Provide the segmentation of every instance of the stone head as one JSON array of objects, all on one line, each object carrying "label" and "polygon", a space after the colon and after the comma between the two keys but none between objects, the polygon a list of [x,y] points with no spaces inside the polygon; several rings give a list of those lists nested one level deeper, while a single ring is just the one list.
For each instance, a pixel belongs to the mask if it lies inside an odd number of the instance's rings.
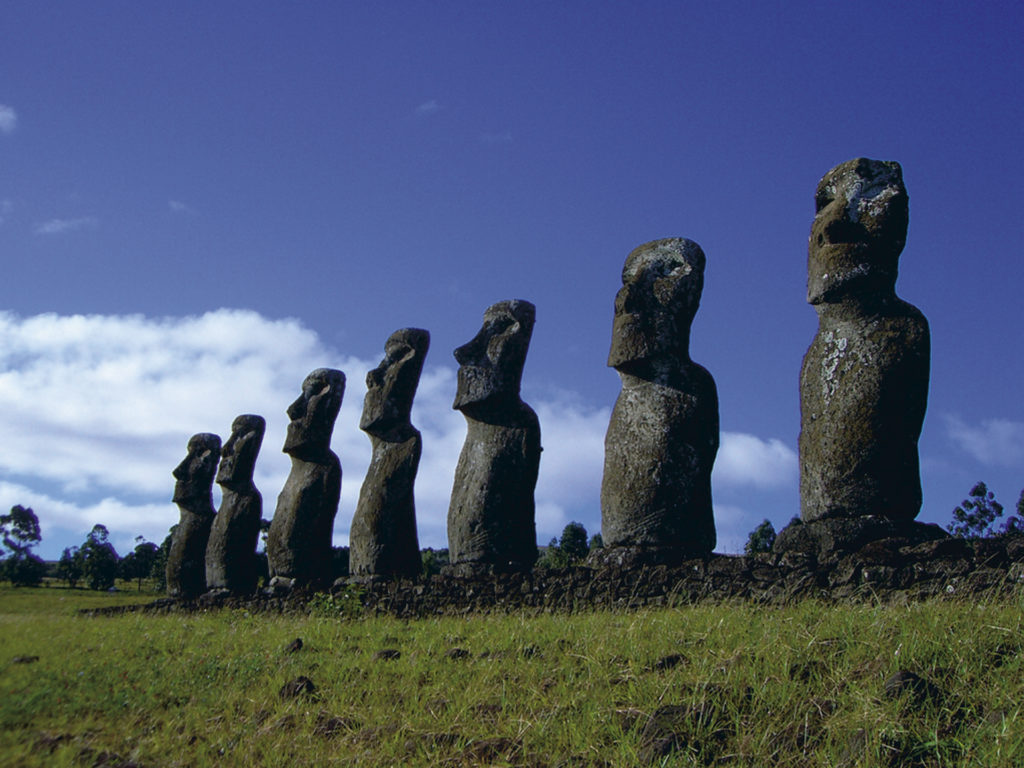
[{"label": "stone head", "polygon": [[535,320],[535,305],[523,300],[510,300],[494,304],[485,311],[481,329],[471,341],[455,350],[454,355],[459,365],[457,394],[453,407],[460,410],[488,404],[500,404],[518,400],[522,373]]},{"label": "stone head", "polygon": [[397,426],[409,423],[412,404],[429,346],[430,336],[428,330],[407,328],[394,332],[385,342],[385,356],[378,367],[368,372],[366,377],[367,393],[365,397],[360,426],[362,430],[372,433],[384,433]]},{"label": "stone head", "polygon": [[241,487],[251,482],[257,457],[261,447],[265,431],[265,421],[261,416],[250,414],[239,415],[233,422],[231,435],[224,444],[221,453],[221,458],[216,478],[217,483],[226,487]]},{"label": "stone head", "polygon": [[345,376],[340,370],[321,368],[313,371],[303,381],[301,394],[286,410],[289,420],[283,451],[297,458],[314,460],[323,456],[329,449],[334,423],[341,406],[346,382]]},{"label": "stone head", "polygon": [[858,158],[832,168],[819,182],[815,197],[816,213],[809,240],[808,285],[808,302],[812,304],[831,303],[850,297],[894,292],[898,258],[905,244],[908,222],[908,196],[903,182],[901,166],[896,162]]},{"label": "stone head", "polygon": [[213,481],[220,456],[221,442],[217,435],[209,433],[197,433],[188,440],[187,455],[173,471],[176,483],[172,502],[184,505],[209,503]]},{"label": "stone head", "polygon": [[706,257],[698,243],[684,238],[669,238],[646,243],[633,250],[626,259],[622,274],[622,287],[616,295],[612,342],[607,365],[618,368],[661,358],[688,357],[690,327],[700,303]]}]

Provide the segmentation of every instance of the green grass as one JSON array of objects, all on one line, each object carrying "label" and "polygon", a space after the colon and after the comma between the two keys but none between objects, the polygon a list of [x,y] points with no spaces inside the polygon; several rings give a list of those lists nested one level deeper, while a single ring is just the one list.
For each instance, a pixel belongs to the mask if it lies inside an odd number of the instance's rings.
[{"label": "green grass", "polygon": [[[129,760],[143,766],[456,765],[584,766],[649,764],[770,766],[897,765],[1018,765],[1024,750],[1024,634],[1020,599],[976,603],[938,602],[905,606],[828,606],[812,602],[777,609],[738,604],[568,616],[485,616],[415,620],[279,616],[228,611],[187,616],[130,614],[92,618],[75,615],[75,608],[153,598],[131,592],[103,596],[77,590],[0,588],[0,766],[116,765]],[[885,681],[899,669],[911,670],[935,684],[941,694],[915,704],[910,694],[891,701],[883,695]],[[649,718],[659,710],[677,749],[661,758],[651,756]],[[315,695],[282,700],[281,686],[302,674],[314,680]],[[401,651],[394,661],[374,657],[383,648]],[[304,648],[289,655],[284,646],[301,636]],[[34,663],[13,663],[17,656],[39,656]],[[453,648],[469,654],[451,659]]]}]

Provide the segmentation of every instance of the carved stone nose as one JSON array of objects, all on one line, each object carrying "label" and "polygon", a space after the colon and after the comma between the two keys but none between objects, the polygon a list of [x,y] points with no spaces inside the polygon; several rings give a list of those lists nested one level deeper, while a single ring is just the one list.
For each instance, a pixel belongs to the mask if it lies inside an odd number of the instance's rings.
[{"label": "carved stone nose", "polygon": [[301,397],[290,404],[286,411],[287,414],[292,421],[300,418],[305,414],[306,406],[305,399]]},{"label": "carved stone nose", "polygon": [[484,342],[479,335],[466,344],[455,349],[454,354],[457,361],[460,365],[469,365],[479,362],[484,348]]}]

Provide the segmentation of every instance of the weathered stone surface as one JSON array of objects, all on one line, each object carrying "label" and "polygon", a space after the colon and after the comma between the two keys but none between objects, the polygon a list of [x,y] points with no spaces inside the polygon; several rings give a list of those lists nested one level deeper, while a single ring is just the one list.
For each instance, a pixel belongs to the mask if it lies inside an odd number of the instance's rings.
[{"label": "weathered stone surface", "polygon": [[809,241],[808,299],[819,315],[819,329],[803,361],[800,383],[801,406],[800,461],[801,516],[805,521],[872,515],[898,520],[912,520],[920,512],[921,492],[917,444],[926,408],[930,351],[928,323],[918,309],[896,297],[897,261],[905,243],[908,218],[908,200],[899,164],[859,158],[835,167],[820,181],[816,195],[816,214]]},{"label": "weathered stone surface", "polygon": [[822,563],[834,561],[846,554],[860,551],[873,542],[891,541],[896,549],[900,547],[910,547],[927,542],[950,540],[950,536],[937,525],[920,523],[910,520],[896,520],[870,515],[851,518],[829,518],[807,522],[797,521],[787,526],[780,531],[771,551],[778,554],[800,552],[812,555]]},{"label": "weathered stone surface", "polygon": [[416,576],[422,568],[415,519],[414,484],[422,449],[421,435],[410,423],[411,408],[429,344],[429,333],[425,330],[408,328],[394,332],[386,342],[384,359],[378,367],[367,374],[367,390],[360,427],[370,436],[373,453],[362,487],[350,530],[350,573],[354,576]]},{"label": "weathered stone surface", "polygon": [[206,591],[205,566],[205,555],[215,512],[212,500],[212,485],[220,456],[221,442],[217,434],[199,433],[189,438],[186,457],[173,471],[176,482],[173,500],[179,507],[180,519],[172,537],[165,571],[168,594],[172,597],[191,600]]},{"label": "weathered stone surface", "polygon": [[648,550],[662,562],[711,553],[716,543],[710,476],[720,440],[716,384],[708,371],[689,358],[690,330],[702,293],[705,255],[697,244],[684,238],[671,238],[643,244],[628,255],[623,271],[623,285],[616,297],[612,344],[608,364],[617,369],[623,382],[606,435],[604,471],[601,490],[602,534],[606,549],[631,548],[635,560],[638,550]]},{"label": "weathered stone surface", "polygon": [[457,394],[453,407],[461,411],[467,420],[467,437],[457,465],[448,518],[450,568],[461,574],[477,569],[515,570],[530,569],[537,557],[534,494],[541,452],[539,422],[533,410],[520,399],[520,382],[535,319],[535,307],[527,301],[513,300],[493,304],[484,314],[483,327],[473,340],[454,351],[459,365]]},{"label": "weathered stone surface", "polygon": [[[1002,600],[1020,595],[1024,579],[1024,535],[1016,534],[985,541],[963,540],[956,546],[937,541],[902,547],[898,538],[871,541],[864,548],[824,561],[803,552],[746,556],[713,555],[685,560],[671,566],[621,568],[611,562],[595,567],[537,568],[528,572],[480,572],[470,578],[449,575],[412,579],[371,580],[357,583],[360,602],[366,612],[408,618],[510,611],[563,612],[631,609],[739,599],[775,605],[808,599],[847,603],[906,602],[937,599],[977,601]],[[175,613],[219,607],[278,613],[309,613],[310,607],[305,593],[287,590],[278,594],[266,591],[209,603],[165,598],[152,603],[83,610],[85,615],[118,615],[132,612]],[[331,591],[345,601],[351,600],[353,581],[339,578]],[[998,567],[988,567],[989,562],[1004,563]]]},{"label": "weathered stone surface", "polygon": [[265,432],[265,420],[258,415],[246,414],[237,417],[232,424],[231,435],[223,447],[216,482],[222,487],[222,503],[212,525],[206,552],[206,580],[208,589],[225,589],[234,594],[246,594],[255,590],[257,583],[257,568],[256,549],[262,512],[262,497],[253,482],[253,473]]},{"label": "weathered stone surface", "polygon": [[268,534],[266,549],[271,576],[283,577],[298,587],[330,585],[331,581],[331,545],[334,520],[337,513],[342,475],[339,459],[330,449],[331,434],[345,391],[345,375],[336,369],[319,368],[310,373],[303,382],[301,396],[286,409],[290,419],[283,451],[291,456],[292,470],[278,498],[276,510]]}]

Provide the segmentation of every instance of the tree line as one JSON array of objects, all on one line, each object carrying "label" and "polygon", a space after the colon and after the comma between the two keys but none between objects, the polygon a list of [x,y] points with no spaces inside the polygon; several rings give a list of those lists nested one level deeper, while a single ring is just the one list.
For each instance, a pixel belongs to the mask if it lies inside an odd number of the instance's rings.
[{"label": "tree line", "polygon": [[[42,541],[38,518],[31,508],[15,505],[8,514],[0,515],[0,579],[16,586],[39,586],[47,576],[57,577],[72,588],[82,585],[95,590],[109,590],[117,579],[136,582],[139,591],[146,579],[152,580],[157,591],[166,589],[165,572],[167,558],[176,525],[172,526],[160,546],[138,535],[134,549],[123,557],[119,556],[109,538],[109,530],[102,524],[94,525],[82,544],[65,548],[53,569],[31,550]],[[1024,533],[1024,488],[1016,504],[1016,513],[997,525],[1005,510],[982,480],[972,486],[967,498],[954,509],[947,530],[954,536],[970,539]],[[542,549],[536,566],[544,568],[564,567],[581,562],[593,550],[604,546],[599,532],[588,539],[586,528],[575,520],[564,527],[561,538],[554,538]],[[749,534],[744,552],[748,555],[771,550],[777,534],[771,522],[766,519]],[[448,562],[448,550],[427,548],[421,551],[423,576],[437,575]],[[348,576],[348,547],[335,547],[334,552],[334,577]],[[266,554],[261,551],[257,555],[264,580],[268,577]],[[271,521],[261,520],[263,543]]]}]

